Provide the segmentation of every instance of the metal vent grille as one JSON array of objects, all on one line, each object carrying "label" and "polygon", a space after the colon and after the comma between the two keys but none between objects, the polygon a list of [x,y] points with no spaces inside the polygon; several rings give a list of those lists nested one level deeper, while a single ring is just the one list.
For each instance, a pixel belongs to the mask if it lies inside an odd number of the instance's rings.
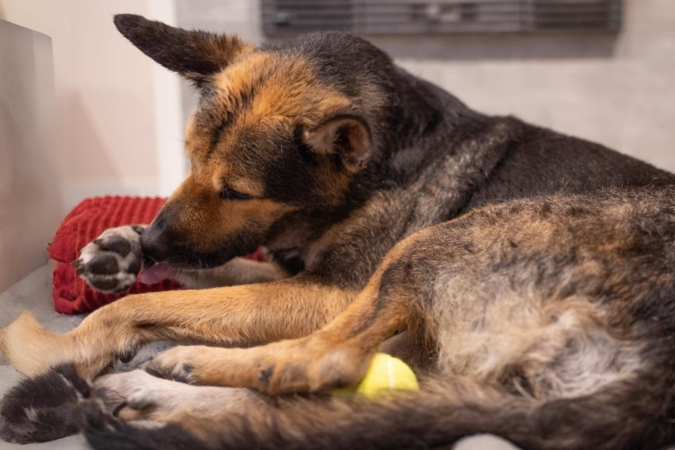
[{"label": "metal vent grille", "polygon": [[621,25],[621,0],[412,0],[262,0],[262,20],[264,33],[271,35],[293,34],[322,30],[342,30],[360,34],[460,33],[465,32],[524,32],[540,30],[570,30],[575,29],[618,30]]}]

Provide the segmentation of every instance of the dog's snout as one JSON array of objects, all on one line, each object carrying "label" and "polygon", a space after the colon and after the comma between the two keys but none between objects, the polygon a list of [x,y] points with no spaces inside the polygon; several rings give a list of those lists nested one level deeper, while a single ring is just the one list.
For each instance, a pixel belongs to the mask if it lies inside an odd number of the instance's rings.
[{"label": "dog's snout", "polygon": [[144,255],[156,262],[160,262],[166,259],[168,251],[168,247],[169,239],[167,238],[168,230],[167,220],[160,214],[153,222],[151,225],[145,228],[141,235],[141,245]]}]

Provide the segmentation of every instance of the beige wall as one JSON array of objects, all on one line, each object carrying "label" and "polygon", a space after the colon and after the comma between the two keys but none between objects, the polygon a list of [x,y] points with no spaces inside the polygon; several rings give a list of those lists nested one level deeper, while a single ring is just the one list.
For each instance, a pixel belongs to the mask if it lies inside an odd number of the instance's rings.
[{"label": "beige wall", "polygon": [[111,20],[115,13],[135,13],[171,21],[175,11],[172,0],[0,0],[0,37],[0,292],[47,261],[47,247],[64,215],[85,197],[111,194],[146,195],[167,194],[178,184],[184,173],[180,116],[180,93],[177,77],[153,63],[118,33]]},{"label": "beige wall", "polygon": [[59,156],[58,161],[62,182],[59,191],[66,211],[84,197],[111,193],[130,194],[154,194],[157,188],[157,172],[152,61],[127,42],[117,31],[112,22],[112,15],[122,12],[149,15],[149,0],[0,0],[0,5],[6,20],[48,35],[52,37],[56,94],[55,100],[56,126],[53,149]]}]

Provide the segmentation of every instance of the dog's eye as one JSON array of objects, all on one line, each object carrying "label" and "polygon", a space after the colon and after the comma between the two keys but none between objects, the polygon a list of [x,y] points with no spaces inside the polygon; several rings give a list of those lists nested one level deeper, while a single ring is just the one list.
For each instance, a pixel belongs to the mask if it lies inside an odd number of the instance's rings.
[{"label": "dog's eye", "polygon": [[218,194],[221,199],[232,200],[248,200],[252,198],[252,196],[232,189],[225,189]]}]

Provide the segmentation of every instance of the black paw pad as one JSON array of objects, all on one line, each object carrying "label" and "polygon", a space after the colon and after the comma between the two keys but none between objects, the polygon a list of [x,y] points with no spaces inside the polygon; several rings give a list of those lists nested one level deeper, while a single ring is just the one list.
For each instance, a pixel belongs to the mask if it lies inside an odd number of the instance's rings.
[{"label": "black paw pad", "polygon": [[112,293],[120,293],[125,292],[129,287],[125,285],[119,287],[119,281],[114,278],[98,278],[90,280],[90,284],[96,289],[103,292]]},{"label": "black paw pad", "polygon": [[105,240],[99,245],[102,250],[116,253],[123,257],[127,256],[131,250],[131,243],[126,239],[120,236],[111,236]]},{"label": "black paw pad", "polygon": [[90,389],[87,383],[78,376],[73,365],[69,364],[59,366],[40,376],[25,380],[13,388],[5,395],[0,404],[0,438],[8,442],[13,442],[23,444],[33,442],[45,442],[65,437],[79,432],[83,425],[82,416],[78,406],[81,400],[90,396]]},{"label": "black paw pad", "polygon": [[114,255],[110,254],[103,253],[95,256],[86,264],[86,269],[90,272],[94,274],[115,274],[119,272],[119,265],[117,259]]}]

